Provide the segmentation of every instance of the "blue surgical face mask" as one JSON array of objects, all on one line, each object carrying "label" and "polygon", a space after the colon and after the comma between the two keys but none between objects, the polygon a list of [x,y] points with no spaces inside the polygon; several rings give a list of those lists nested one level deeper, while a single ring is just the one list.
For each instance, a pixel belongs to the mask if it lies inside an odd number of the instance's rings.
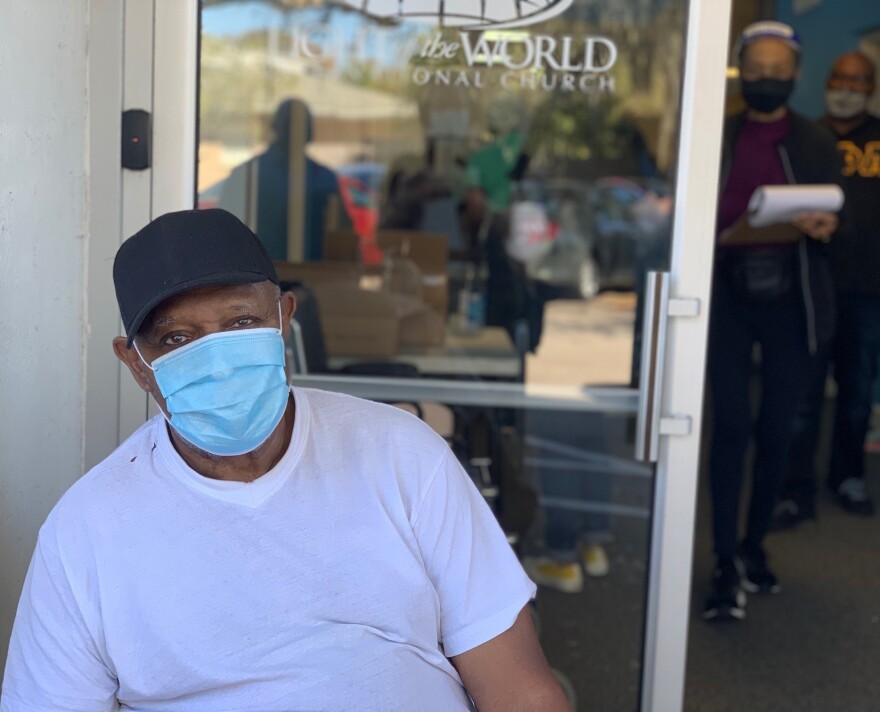
[{"label": "blue surgical face mask", "polygon": [[201,338],[155,360],[151,365],[143,362],[154,371],[158,386],[166,402],[168,422],[186,440],[205,452],[222,456],[233,456],[251,452],[265,442],[280,422],[286,408],[289,391],[285,369],[285,348],[280,328],[258,328],[215,333]]}]

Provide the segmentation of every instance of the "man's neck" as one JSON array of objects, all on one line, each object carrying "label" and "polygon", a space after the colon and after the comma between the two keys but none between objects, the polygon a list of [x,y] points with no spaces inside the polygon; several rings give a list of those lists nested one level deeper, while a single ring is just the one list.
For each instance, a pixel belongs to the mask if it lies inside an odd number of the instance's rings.
[{"label": "man's neck", "polygon": [[857,116],[847,119],[834,118],[826,114],[825,119],[825,123],[839,136],[845,135],[857,128],[867,121],[869,117],[869,113],[865,112]]},{"label": "man's neck", "polygon": [[753,109],[749,109],[747,112],[747,117],[749,120],[761,123],[771,123],[779,120],[785,117],[788,112],[787,106],[782,106],[770,113],[759,112]]},{"label": "man's neck", "polygon": [[173,445],[187,465],[197,473],[207,478],[226,481],[252,482],[268,472],[280,461],[289,446],[295,418],[295,401],[290,394],[287,407],[281,420],[265,443],[252,452],[237,456],[213,456],[196,449],[182,438],[173,428],[168,427]]}]

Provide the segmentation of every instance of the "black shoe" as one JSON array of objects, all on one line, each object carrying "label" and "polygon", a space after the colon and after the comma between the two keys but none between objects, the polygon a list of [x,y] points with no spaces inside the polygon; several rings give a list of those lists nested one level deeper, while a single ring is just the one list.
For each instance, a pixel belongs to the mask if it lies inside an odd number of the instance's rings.
[{"label": "black shoe", "polygon": [[739,563],[741,567],[742,581],[742,586],[748,593],[771,594],[777,593],[782,590],[776,577],[767,565],[767,556],[762,548],[743,542],[739,551]]},{"label": "black shoe", "polygon": [[874,515],[875,509],[873,501],[870,498],[866,491],[864,479],[855,477],[851,477],[844,480],[838,487],[836,491],[836,499],[839,505],[847,512],[861,516],[870,517]]},{"label": "black shoe", "polygon": [[770,526],[770,531],[782,531],[794,528],[804,522],[816,519],[816,511],[814,503],[798,502],[793,499],[784,499],[779,501],[774,509],[773,515]]},{"label": "black shoe", "polygon": [[744,620],[745,616],[746,596],[742,588],[739,569],[733,559],[719,559],[712,576],[711,590],[705,604],[702,616],[704,620],[711,621]]}]

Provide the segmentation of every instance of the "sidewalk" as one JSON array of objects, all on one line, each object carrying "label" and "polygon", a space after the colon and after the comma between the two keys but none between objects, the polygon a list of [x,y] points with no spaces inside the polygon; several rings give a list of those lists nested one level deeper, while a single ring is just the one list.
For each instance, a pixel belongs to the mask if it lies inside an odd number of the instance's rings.
[{"label": "sidewalk", "polygon": [[[845,514],[824,494],[820,497],[818,523],[806,523],[793,531],[770,534],[767,549],[784,590],[776,596],[765,598],[750,596],[744,623],[711,626],[699,618],[712,567],[710,515],[707,486],[702,486],[699,498],[685,711],[692,712],[858,712],[880,709],[880,517],[865,519]],[[880,454],[868,455],[868,486],[875,501],[880,501]],[[825,458],[828,446],[823,443],[820,457]],[[707,485],[707,476],[704,471],[700,484]]]}]

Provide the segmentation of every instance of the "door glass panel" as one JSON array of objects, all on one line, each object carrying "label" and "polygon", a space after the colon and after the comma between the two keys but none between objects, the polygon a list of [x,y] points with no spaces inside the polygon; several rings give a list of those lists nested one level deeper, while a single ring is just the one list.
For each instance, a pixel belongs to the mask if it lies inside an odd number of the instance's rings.
[{"label": "door glass panel", "polygon": [[665,269],[669,252],[686,6],[684,0],[342,0],[202,1],[201,17],[198,207],[225,207],[252,227],[277,263],[281,279],[298,294],[299,312],[289,346],[292,380],[400,404],[424,418],[447,438],[493,507],[530,572],[543,580],[534,608],[548,658],[568,682],[580,709],[631,709],[638,706],[654,469],[633,460],[642,284],[647,270]]}]

